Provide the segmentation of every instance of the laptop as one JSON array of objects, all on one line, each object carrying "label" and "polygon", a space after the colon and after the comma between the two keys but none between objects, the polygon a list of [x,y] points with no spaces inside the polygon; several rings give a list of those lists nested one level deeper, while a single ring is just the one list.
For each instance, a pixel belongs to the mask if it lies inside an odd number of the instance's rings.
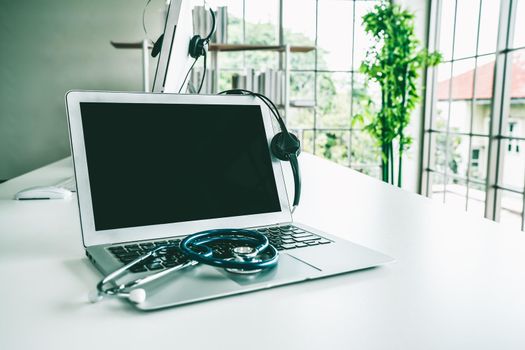
[{"label": "laptop", "polygon": [[[209,229],[230,228],[250,228],[267,235],[279,252],[278,266],[251,276],[234,274],[221,269],[200,264],[162,278],[158,281],[144,286],[147,296],[145,303],[133,304],[137,309],[152,310],[254,291],[373,267],[393,261],[389,256],[293,221],[289,196],[281,161],[271,155],[269,145],[274,134],[273,117],[263,103],[251,96],[220,96],[115,92],[72,91],[66,94],[66,100],[83,244],[88,258],[104,276],[153,247],[167,243],[175,243],[187,235]],[[136,279],[172,266],[177,262],[157,260],[153,263],[135,267],[126,278]]]}]

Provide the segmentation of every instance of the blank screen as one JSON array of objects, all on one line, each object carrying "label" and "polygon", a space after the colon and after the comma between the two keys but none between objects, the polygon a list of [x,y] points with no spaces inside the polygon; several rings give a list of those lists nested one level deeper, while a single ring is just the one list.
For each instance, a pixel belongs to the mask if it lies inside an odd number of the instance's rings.
[{"label": "blank screen", "polygon": [[281,210],[265,131],[260,107],[256,105],[202,105],[178,104],[102,103],[80,103],[95,226],[96,230],[103,230],[274,212]]}]

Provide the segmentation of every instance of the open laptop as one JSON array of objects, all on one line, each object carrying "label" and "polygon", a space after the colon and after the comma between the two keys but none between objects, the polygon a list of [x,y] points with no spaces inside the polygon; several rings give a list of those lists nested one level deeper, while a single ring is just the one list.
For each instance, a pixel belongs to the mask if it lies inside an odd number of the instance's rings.
[{"label": "open laptop", "polygon": [[[253,96],[220,96],[72,91],[66,97],[83,242],[88,257],[101,273],[108,274],[156,245],[176,242],[186,235],[209,229],[226,228],[253,228],[267,235],[280,253],[278,267],[253,275],[236,275],[214,267],[199,265],[167,276],[160,281],[144,287],[148,296],[145,302],[134,306],[145,311],[263,289],[372,267],[392,261],[391,257],[333,236],[293,221],[281,162],[270,154],[269,145],[274,133],[270,111]],[[157,261],[134,269],[130,278],[135,279],[173,265],[174,261]]]}]

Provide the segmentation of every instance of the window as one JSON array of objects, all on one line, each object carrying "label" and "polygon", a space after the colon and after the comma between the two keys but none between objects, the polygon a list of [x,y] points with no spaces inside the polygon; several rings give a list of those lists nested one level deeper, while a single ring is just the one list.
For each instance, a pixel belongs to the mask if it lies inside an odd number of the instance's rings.
[{"label": "window", "polygon": [[525,198],[524,190],[525,178],[525,156],[520,152],[525,135],[522,125],[525,121],[525,35],[520,26],[525,19],[525,0],[440,0],[433,3],[430,48],[434,48],[444,53],[444,62],[429,73],[425,129],[426,147],[423,160],[422,189],[424,194],[444,203],[503,223],[515,228],[523,229],[524,221],[523,205]]},{"label": "window", "polygon": [[[379,99],[379,87],[366,85],[364,77],[357,71],[369,46],[369,40],[362,27],[361,17],[376,5],[378,1],[350,0],[281,0],[259,1],[234,0],[207,1],[213,6],[228,6],[228,43],[264,44],[268,45],[289,44],[293,46],[315,46],[317,50],[307,53],[290,53],[290,105],[286,118],[289,129],[300,138],[304,150],[376,177],[380,175],[380,153],[374,141],[362,130],[352,126],[352,116],[359,112],[365,98],[371,97]],[[279,68],[278,54],[274,52],[242,52],[220,53],[218,59],[221,71],[220,88],[229,88],[231,73],[241,73],[248,68],[259,70]]]}]

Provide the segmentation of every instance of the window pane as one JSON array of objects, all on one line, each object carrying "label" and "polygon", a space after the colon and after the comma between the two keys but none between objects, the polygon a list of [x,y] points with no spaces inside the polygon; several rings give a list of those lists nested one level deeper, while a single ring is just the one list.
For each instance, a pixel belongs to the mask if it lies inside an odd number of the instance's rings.
[{"label": "window pane", "polygon": [[314,101],[315,77],[315,72],[290,72],[290,101],[296,101],[300,100],[303,101]]},{"label": "window pane", "polygon": [[[455,33],[454,56],[456,58],[474,56],[476,53],[476,46],[478,23],[480,0],[457,0],[456,24]],[[480,40],[484,40],[484,38],[480,38]]]},{"label": "window pane", "polygon": [[521,230],[521,219],[523,207],[523,195],[507,191],[501,190],[501,201],[500,218],[499,222],[503,225],[509,228],[516,230]]},{"label": "window pane", "polygon": [[502,144],[503,152],[503,173],[501,186],[520,191],[524,191],[525,171],[525,142],[517,140],[503,140]]},{"label": "window pane", "polygon": [[278,35],[279,17],[279,5],[278,0],[268,0],[264,1],[245,1],[245,43],[250,44],[275,45],[279,43]]},{"label": "window pane", "polygon": [[446,161],[445,159],[447,139],[447,135],[444,133],[432,133],[432,145],[433,151],[432,149],[433,154],[431,166],[430,165],[431,169],[437,171],[441,173],[445,173],[445,165]]},{"label": "window pane", "polygon": [[495,57],[491,55],[489,56],[479,57],[477,63],[475,86],[475,95],[476,99],[472,107],[474,110],[473,117],[472,132],[474,133],[488,135],[490,126],[490,120],[492,108],[493,86]]},{"label": "window pane", "polygon": [[301,46],[311,46],[315,45],[316,0],[285,0],[283,3],[284,39],[286,44]]},{"label": "window pane", "polygon": [[450,124],[450,130],[458,132],[470,132],[470,125],[472,104],[474,76],[475,59],[468,59],[466,60],[455,61],[453,64],[453,75],[451,85],[451,95]]},{"label": "window pane", "polygon": [[485,185],[472,183],[469,185],[468,202],[467,207],[467,211],[476,215],[480,217],[484,217],[485,205],[486,194],[485,189]]},{"label": "window pane", "polygon": [[469,143],[468,136],[462,136],[450,134],[447,141],[445,140],[447,147],[447,174],[450,174],[452,176],[459,176],[465,179],[467,172],[468,157]]},{"label": "window pane", "polygon": [[[284,42],[293,46],[315,46],[316,32],[315,33],[316,13],[316,2],[313,0],[287,0],[283,2],[284,30]],[[291,69],[315,69],[315,60],[316,50],[305,53],[292,53],[290,59]]]},{"label": "window pane", "polygon": [[289,108],[287,117],[286,115],[286,120],[287,126],[291,129],[309,129],[313,128],[314,122],[314,110],[311,108]]},{"label": "window pane", "polygon": [[439,40],[438,49],[443,55],[445,61],[452,59],[452,48],[454,29],[455,6],[456,0],[443,0],[441,8],[441,19],[439,27]]},{"label": "window pane", "polygon": [[470,163],[469,178],[479,181],[485,181],[486,177],[487,166],[488,152],[488,137],[472,137],[471,152],[470,159]]},{"label": "window pane", "polygon": [[431,173],[430,195],[432,199],[437,201],[443,203],[444,199],[445,188],[444,181],[444,176],[440,174],[436,173]]},{"label": "window pane", "polygon": [[525,0],[518,0],[516,8],[516,21],[514,34],[513,47],[525,47],[525,32],[523,29],[523,25],[525,22]]},{"label": "window pane", "polygon": [[525,48],[512,53],[511,58],[510,87],[509,85],[511,99],[510,104],[510,111],[507,120],[507,125],[503,127],[503,134],[512,137],[525,137]]},{"label": "window pane", "polygon": [[481,2],[481,18],[478,48],[478,54],[492,53],[496,51],[497,38],[499,17],[500,5],[501,0],[485,0]]},{"label": "window pane", "polygon": [[318,131],[316,139],[316,154],[321,156],[325,158],[344,165],[348,165],[348,151],[349,135],[349,131]]},{"label": "window pane", "polygon": [[465,210],[466,206],[466,195],[467,189],[466,182],[460,179],[448,177],[447,182],[445,196],[445,203],[447,206],[455,208],[459,210]]},{"label": "window pane", "polygon": [[355,14],[354,37],[354,46],[353,69],[358,70],[360,66],[362,61],[365,59],[367,50],[372,46],[372,41],[371,37],[366,34],[364,29],[362,17],[367,13],[371,11],[376,4],[380,3],[376,1],[355,1]]},{"label": "window pane", "polygon": [[247,51],[245,53],[246,67],[249,68],[254,69],[257,71],[262,71],[268,69],[278,70],[279,59],[279,56],[277,52],[273,51]]},{"label": "window pane", "polygon": [[313,143],[314,138],[314,134],[313,130],[305,130],[301,132],[297,132],[298,137],[301,141],[301,145],[302,151],[307,152],[313,154],[314,152],[314,141]]},{"label": "window pane", "polygon": [[238,70],[244,68],[244,52],[218,52],[218,58],[221,71],[222,70]]},{"label": "window pane", "polygon": [[378,83],[372,81],[368,81],[363,74],[357,73],[353,73],[353,89],[352,93],[353,103],[353,109],[352,111],[353,115],[364,113],[367,109],[371,114],[375,109],[376,111],[380,108],[381,102],[381,92],[380,87]]},{"label": "window pane", "polygon": [[351,82],[351,73],[320,73],[317,79],[317,108],[318,112],[317,121],[317,127],[326,127],[330,128],[339,127],[350,128]]},{"label": "window pane", "polygon": [[353,15],[353,1],[320,1],[318,4],[319,8],[318,23],[318,68],[332,70],[350,70],[352,61],[352,45]]},{"label": "window pane", "polygon": [[[376,143],[367,132],[355,130],[352,132],[351,153],[351,167],[364,173],[375,176],[376,170],[379,170],[380,164],[380,151]],[[379,173],[377,173],[378,177]]]},{"label": "window pane", "polygon": [[451,81],[450,79],[451,75],[451,63],[445,63],[438,66],[437,73],[436,110],[433,116],[432,125],[432,129],[439,130],[446,130],[449,110],[450,87]]}]

